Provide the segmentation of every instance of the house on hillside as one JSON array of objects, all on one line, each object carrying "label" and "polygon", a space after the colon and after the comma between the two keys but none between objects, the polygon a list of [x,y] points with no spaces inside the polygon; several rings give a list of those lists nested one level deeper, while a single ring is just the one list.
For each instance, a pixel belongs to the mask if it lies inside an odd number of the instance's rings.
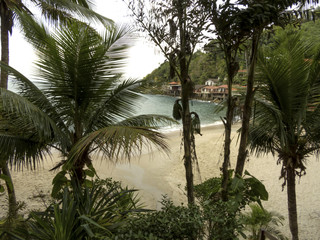
[{"label": "house on hillside", "polygon": [[208,79],[205,83],[206,86],[212,86],[216,85],[216,84],[218,81],[218,79]]},{"label": "house on hillside", "polygon": [[[201,98],[205,100],[212,100],[218,102],[225,100],[227,97],[229,92],[228,90],[228,86],[226,85],[222,85],[218,86],[206,86],[202,88],[201,89]],[[235,91],[237,90],[233,88],[234,92]]]},{"label": "house on hillside", "polygon": [[169,82],[167,86],[167,91],[165,92],[169,95],[174,96],[180,96],[181,94],[181,86],[180,82]]},{"label": "house on hillside", "polygon": [[202,88],[201,89],[201,99],[206,100],[211,100],[215,99],[213,97],[213,92],[219,87],[217,86],[207,86],[209,85],[206,86]]},{"label": "house on hillside", "polygon": [[201,96],[201,92],[202,88],[203,88],[207,85],[195,85],[194,87],[193,94],[193,98],[197,99],[201,99],[202,98]]}]

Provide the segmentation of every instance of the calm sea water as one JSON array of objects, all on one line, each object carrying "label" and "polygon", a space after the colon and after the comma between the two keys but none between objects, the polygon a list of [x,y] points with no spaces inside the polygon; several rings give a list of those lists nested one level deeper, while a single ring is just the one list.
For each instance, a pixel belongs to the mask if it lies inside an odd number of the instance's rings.
[{"label": "calm sea water", "polygon": [[[161,95],[151,95],[141,94],[142,97],[139,103],[139,107],[137,107],[137,114],[159,114],[167,116],[172,117],[172,111],[174,103],[177,98],[169,96]],[[215,103],[203,101],[193,100],[190,103],[191,112],[192,111],[196,112],[199,115],[202,126],[221,124],[220,116],[224,116],[224,112],[215,113],[215,109],[217,108],[217,104]],[[181,120],[180,125],[168,126],[164,126],[162,130],[167,131],[176,130],[181,128]]]}]

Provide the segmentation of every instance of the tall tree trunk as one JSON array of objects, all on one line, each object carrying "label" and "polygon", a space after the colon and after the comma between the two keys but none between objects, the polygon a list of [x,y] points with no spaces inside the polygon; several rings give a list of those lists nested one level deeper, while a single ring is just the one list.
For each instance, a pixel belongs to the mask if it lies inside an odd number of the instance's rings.
[{"label": "tall tree trunk", "polygon": [[251,116],[253,99],[254,95],[254,73],[257,59],[257,55],[258,47],[260,36],[260,31],[256,29],[253,34],[251,50],[250,66],[249,69],[247,83],[246,97],[243,109],[243,114],[240,143],[238,154],[236,167],[235,174],[242,176],[244,167],[248,152],[247,150],[247,146],[249,129],[249,125]]},{"label": "tall tree trunk", "polygon": [[[9,66],[9,33],[11,32],[12,26],[11,19],[12,21],[12,16],[4,1],[1,1],[0,5],[1,17],[1,60]],[[8,169],[7,161],[4,161],[1,165],[2,173],[7,176],[11,184],[6,181],[6,186],[8,194],[9,207],[8,214],[9,220],[15,219],[17,216],[17,205],[16,196],[12,179],[9,168]],[[1,72],[0,79],[0,87],[7,89],[8,85],[8,75],[7,70],[1,69],[0,74]]]},{"label": "tall tree trunk", "polygon": [[223,122],[225,129],[224,153],[224,159],[222,167],[222,181],[221,185],[222,189],[222,200],[227,202],[228,198],[228,188],[229,174],[228,169],[230,165],[230,154],[231,136],[232,124],[234,112],[235,102],[232,95],[232,85],[234,73],[234,69],[233,67],[234,63],[235,62],[231,61],[231,57],[229,57],[226,63],[227,63],[228,69],[228,92],[227,107],[227,111],[225,120],[223,120]]},{"label": "tall tree trunk", "polygon": [[184,164],[186,173],[187,191],[188,204],[193,204],[194,202],[194,193],[193,172],[192,164],[191,145],[191,128],[190,130],[191,122],[189,104],[189,100],[188,93],[184,92],[190,87],[188,87],[188,83],[183,87],[184,89],[182,95],[182,106],[183,110],[182,113],[183,133],[184,155]]},{"label": "tall tree trunk", "polygon": [[[4,1],[0,1],[1,17],[1,59],[4,63],[9,64],[9,33],[11,30],[10,17],[10,13]],[[0,87],[7,89],[8,81],[8,75],[6,71],[7,70],[1,69]]]},{"label": "tall tree trunk", "polygon": [[192,164],[191,143],[191,120],[189,104],[189,96],[192,87],[191,80],[188,76],[187,55],[186,48],[187,44],[185,24],[185,10],[183,0],[178,0],[178,17],[179,21],[180,41],[180,45],[179,62],[181,79],[182,91],[182,96],[181,100],[182,108],[182,115],[183,133],[184,155],[184,163],[186,174],[187,190],[187,194],[188,204],[194,204],[194,195],[193,172]]},{"label": "tall tree trunk", "polygon": [[290,229],[292,236],[292,240],[299,240],[298,231],[297,209],[296,196],[295,176],[295,172],[294,168],[289,167],[288,169],[287,167],[287,189],[288,207],[289,223]]}]

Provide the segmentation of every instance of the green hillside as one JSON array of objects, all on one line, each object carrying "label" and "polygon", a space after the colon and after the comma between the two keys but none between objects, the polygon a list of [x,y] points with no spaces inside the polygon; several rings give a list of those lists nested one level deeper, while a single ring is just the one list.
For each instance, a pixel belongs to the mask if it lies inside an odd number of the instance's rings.
[{"label": "green hillside", "polygon": [[[219,79],[221,84],[226,77],[225,64],[223,57],[223,53],[218,50],[217,47],[205,47],[205,49],[198,50],[194,55],[190,67],[189,75],[195,84],[204,84],[206,80],[211,79],[209,78]],[[169,73],[170,69],[169,62],[165,60],[158,68],[154,69],[151,73],[144,77],[146,87],[158,87],[166,83],[173,81],[177,81],[177,76],[173,79],[169,79]],[[301,25],[294,28],[295,31],[301,31],[304,41],[309,41],[315,38],[320,40],[320,20],[319,20],[302,23]],[[271,47],[277,41],[277,37],[269,32],[265,33],[264,42],[265,46]],[[245,58],[245,50],[239,54],[239,61],[240,69],[246,69]],[[244,79],[239,76],[235,78],[235,83],[242,84],[245,79]]]}]

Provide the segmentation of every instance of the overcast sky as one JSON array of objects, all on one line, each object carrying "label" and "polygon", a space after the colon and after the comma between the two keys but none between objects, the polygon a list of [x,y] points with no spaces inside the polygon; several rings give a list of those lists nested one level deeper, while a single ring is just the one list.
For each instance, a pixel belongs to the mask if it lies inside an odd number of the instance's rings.
[{"label": "overcast sky", "polygon": [[[164,61],[164,57],[160,53],[156,47],[151,42],[144,38],[140,38],[133,42],[133,47],[130,47],[128,63],[125,72],[126,77],[135,78],[142,78],[154,69],[158,67],[160,63]],[[14,28],[12,36],[10,38],[10,65],[12,66],[27,76],[32,78],[32,71],[33,67],[32,62],[34,62],[36,58],[31,46],[25,42],[18,28]],[[129,11],[123,0],[95,0],[95,10],[102,15],[112,19],[118,24],[124,23],[132,25],[133,21],[129,16]]]}]

